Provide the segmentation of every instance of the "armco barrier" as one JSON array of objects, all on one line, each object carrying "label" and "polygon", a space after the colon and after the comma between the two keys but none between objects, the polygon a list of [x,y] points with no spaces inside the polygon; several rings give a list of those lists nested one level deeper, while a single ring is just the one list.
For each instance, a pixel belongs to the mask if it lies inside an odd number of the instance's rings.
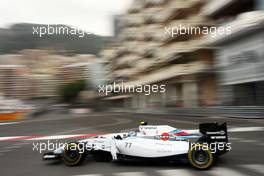
[{"label": "armco barrier", "polygon": [[233,107],[223,107],[217,106],[219,107],[208,107],[188,108],[161,108],[151,109],[137,110],[138,113],[142,113],[169,114],[184,116],[214,116],[243,118],[263,118],[264,120],[264,107],[243,107],[241,106],[237,107],[231,106]]}]

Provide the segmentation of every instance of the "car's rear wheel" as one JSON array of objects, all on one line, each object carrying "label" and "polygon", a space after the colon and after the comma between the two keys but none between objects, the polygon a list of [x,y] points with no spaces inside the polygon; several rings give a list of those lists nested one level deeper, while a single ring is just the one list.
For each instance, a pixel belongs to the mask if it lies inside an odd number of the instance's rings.
[{"label": "car's rear wheel", "polygon": [[81,164],[82,162],[85,158],[87,154],[86,154],[85,150],[82,150],[84,149],[79,147],[81,146],[76,143],[69,143],[71,144],[66,145],[64,150],[63,157],[63,162],[64,160],[65,165],[70,166],[75,166]]},{"label": "car's rear wheel", "polygon": [[191,165],[196,168],[202,170],[210,168],[213,165],[214,157],[212,153],[208,147],[202,144],[197,144],[193,146],[192,147],[188,154],[188,159]]}]

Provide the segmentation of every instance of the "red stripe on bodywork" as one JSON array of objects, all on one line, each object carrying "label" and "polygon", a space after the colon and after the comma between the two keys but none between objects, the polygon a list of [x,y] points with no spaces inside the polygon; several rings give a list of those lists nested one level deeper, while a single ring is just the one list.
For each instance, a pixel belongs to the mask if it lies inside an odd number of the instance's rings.
[{"label": "red stripe on bodywork", "polygon": [[189,136],[190,134],[186,132],[183,131],[181,132],[173,135],[176,136]]}]

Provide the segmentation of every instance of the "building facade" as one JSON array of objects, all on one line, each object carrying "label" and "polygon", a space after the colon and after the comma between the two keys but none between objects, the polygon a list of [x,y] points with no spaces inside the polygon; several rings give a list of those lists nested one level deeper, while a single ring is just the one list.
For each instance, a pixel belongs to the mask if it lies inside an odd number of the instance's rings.
[{"label": "building facade", "polygon": [[13,97],[23,99],[31,95],[30,86],[31,88],[31,81],[28,76],[27,73],[27,68],[23,65],[0,65],[0,92],[4,95],[8,97]]},{"label": "building facade", "polygon": [[81,54],[75,56],[76,60],[77,61],[69,64],[62,65],[59,69],[58,75],[60,80],[62,84],[65,84],[73,82],[80,80],[86,80],[87,82],[87,86],[89,86],[89,89],[93,89],[93,90],[97,89],[98,86],[105,83],[107,79],[103,76],[105,75],[103,66],[105,65],[103,60],[97,58],[96,56],[88,54]]},{"label": "building facade", "polygon": [[165,85],[166,89],[165,93],[153,93],[146,95],[138,93],[116,94],[107,98],[113,101],[119,106],[137,109],[164,107],[187,107],[210,106],[216,104],[216,77],[214,71],[214,64],[211,50],[201,44],[203,39],[201,34],[184,34],[172,36],[172,32],[180,25],[184,25],[185,28],[192,27],[198,30],[203,27],[209,27],[213,24],[201,13],[202,9],[207,2],[203,0],[135,0],[132,4],[127,13],[123,18],[124,26],[122,32],[119,34],[117,46],[113,47],[108,57],[112,60],[110,64],[112,72],[110,76],[112,82],[130,85]]},{"label": "building facade", "polygon": [[41,98],[48,97],[54,97],[58,96],[58,90],[61,85],[77,80],[86,80],[88,79],[98,83],[102,77],[98,71],[102,68],[98,68],[98,65],[94,64],[99,60],[95,56],[91,55],[81,55],[67,56],[52,50],[26,49],[17,54],[12,54],[0,55],[0,91],[3,95],[3,96],[21,99]]},{"label": "building facade", "polygon": [[215,37],[207,36],[207,44],[216,48],[214,51],[217,68],[219,75],[219,99],[222,105],[245,106],[263,106],[264,104],[264,46],[264,8],[262,0],[246,0],[236,1],[233,0],[229,1],[211,1],[205,8],[203,13],[215,21],[218,27],[229,26],[233,32],[228,35],[219,35]]}]

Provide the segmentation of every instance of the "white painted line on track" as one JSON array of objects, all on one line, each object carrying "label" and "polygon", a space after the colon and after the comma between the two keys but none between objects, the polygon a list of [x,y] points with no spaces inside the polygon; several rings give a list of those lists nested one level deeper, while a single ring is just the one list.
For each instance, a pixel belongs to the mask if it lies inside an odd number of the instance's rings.
[{"label": "white painted line on track", "polygon": [[49,140],[64,139],[77,137],[82,135],[55,135],[53,136],[48,136],[33,138],[27,140]]},{"label": "white painted line on track", "polygon": [[13,144],[15,146],[21,146],[31,144],[30,142],[22,142]]},{"label": "white painted line on track", "polygon": [[0,137],[0,141],[11,140],[12,140],[15,139],[13,140],[20,138],[25,137],[27,136],[12,136],[8,137]]},{"label": "white painted line on track", "polygon": [[73,175],[76,176],[104,176],[101,174],[85,174],[83,175]]},{"label": "white painted line on track", "polygon": [[176,176],[176,175],[181,176],[192,176],[196,175],[194,174],[189,171],[185,169],[175,169],[173,170],[161,170],[157,171],[160,175],[165,176],[171,176],[175,175]]},{"label": "white painted line on track", "polygon": [[261,141],[256,140],[244,139],[243,139],[239,142],[248,143],[255,143],[256,144],[260,142]]},{"label": "white painted line on track", "polygon": [[14,146],[4,147],[7,149],[16,149],[21,148],[21,146],[13,145]]},{"label": "white painted line on track", "polygon": [[251,132],[264,131],[264,127],[235,127],[228,129],[228,132]]},{"label": "white painted line on track", "polygon": [[122,172],[120,173],[116,173],[112,175],[119,176],[147,176],[147,174],[143,172]]},{"label": "white painted line on track", "polygon": [[230,137],[227,139],[234,141],[240,141],[244,139],[242,138]]},{"label": "white painted line on track", "polygon": [[0,153],[4,153],[12,151],[13,150],[7,149],[3,149],[5,150],[0,150]]},{"label": "white painted line on track", "polygon": [[264,165],[258,164],[251,164],[247,165],[241,165],[241,167],[248,169],[253,171],[264,175]]},{"label": "white painted line on track", "polygon": [[58,135],[50,136],[40,137],[28,139],[29,140],[49,140],[64,139],[79,139],[88,138],[96,136],[96,134],[78,134],[74,135]]},{"label": "white painted line on track", "polygon": [[220,119],[224,117],[215,116],[213,116],[209,118],[216,119]]},{"label": "white painted line on track", "polygon": [[96,134],[77,134],[75,135],[62,135],[46,136],[16,136],[4,137],[0,137],[0,141],[13,141],[24,140],[28,141],[39,140],[49,140],[66,139],[79,139],[77,140],[81,139],[88,138],[96,136]]},{"label": "white painted line on track", "polygon": [[244,174],[243,173],[232,169],[221,167],[216,167],[218,168],[213,168],[209,171],[205,173],[209,173],[210,175],[217,176],[249,176]]},{"label": "white painted line on track", "polygon": [[238,142],[243,143],[250,143],[262,146],[263,145],[264,145],[263,141],[259,140],[253,140],[242,138],[238,138],[233,137],[229,138],[229,141],[234,141],[240,143]]},{"label": "white painted line on track", "polygon": [[7,122],[5,123],[0,123],[0,126],[6,125],[17,124],[21,122]]}]

